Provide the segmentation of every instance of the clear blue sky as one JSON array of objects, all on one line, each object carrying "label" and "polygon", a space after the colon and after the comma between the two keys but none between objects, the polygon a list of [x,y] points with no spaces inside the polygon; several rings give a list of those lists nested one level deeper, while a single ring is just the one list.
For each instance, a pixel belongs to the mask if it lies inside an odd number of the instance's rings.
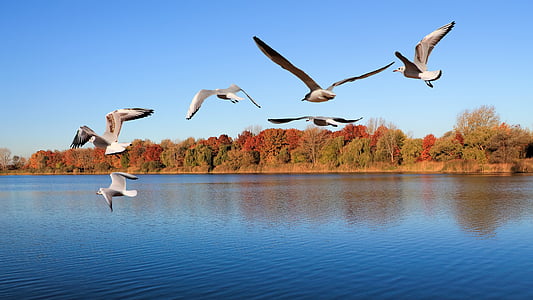
[{"label": "clear blue sky", "polygon": [[[416,138],[432,133],[438,137],[452,129],[460,112],[484,105],[493,105],[503,121],[531,129],[533,125],[533,75],[533,38],[531,34],[533,5],[531,1],[306,1],[305,6],[298,1],[0,1],[0,147],[9,148],[13,155],[27,156],[38,150],[67,150],[79,126],[87,125],[100,134],[105,130],[104,114],[119,108],[136,107],[153,108],[156,112],[150,117],[125,123],[120,138],[121,143],[138,138],[159,142],[164,139],[182,140],[188,137],[203,138],[225,134],[234,137],[250,126],[306,129],[307,122],[295,122],[282,126],[269,123],[267,118],[319,115],[352,118],[382,118]],[[340,79],[365,73],[395,60],[391,68],[375,76],[336,87],[337,97],[331,102],[315,103],[299,101],[309,91],[301,81],[266,58],[251,39],[255,34],[306,72],[324,87]],[[429,60],[429,70],[443,69],[443,75],[432,90],[421,81],[406,78],[391,71],[402,64],[393,54],[397,50],[412,59],[415,44],[428,33],[454,19],[457,25],[436,47]],[[192,98],[199,89],[225,88],[232,83],[241,86],[263,106],[260,110],[247,101],[234,104],[211,97],[191,120],[186,120],[185,115]]]}]

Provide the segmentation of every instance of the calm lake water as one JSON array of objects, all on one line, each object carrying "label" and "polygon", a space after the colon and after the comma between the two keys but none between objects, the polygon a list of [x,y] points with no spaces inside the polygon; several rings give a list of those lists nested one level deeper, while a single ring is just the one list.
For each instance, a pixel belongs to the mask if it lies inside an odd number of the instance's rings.
[{"label": "calm lake water", "polygon": [[128,181],[128,188],[140,191],[136,198],[118,197],[113,199],[114,212],[110,212],[102,196],[94,194],[100,188],[110,185],[109,175],[47,176],[0,176],[0,299],[119,299],[130,298],[153,299],[287,298],[414,299],[533,299],[533,176],[464,176],[442,175],[355,174],[329,175],[139,175],[138,181]]}]

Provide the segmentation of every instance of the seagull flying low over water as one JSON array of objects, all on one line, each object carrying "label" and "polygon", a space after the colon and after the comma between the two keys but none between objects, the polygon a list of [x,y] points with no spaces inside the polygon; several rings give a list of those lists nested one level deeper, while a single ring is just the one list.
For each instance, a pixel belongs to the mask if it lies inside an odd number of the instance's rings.
[{"label": "seagull flying low over water", "polygon": [[348,78],[335,82],[326,89],[321,88],[316,82],[303,71],[295,66],[280,54],[257,37],[255,35],[253,38],[260,50],[275,63],[293,74],[301,80],[309,87],[310,91],[301,101],[320,102],[331,100],[337,95],[332,91],[333,88],[342,84],[371,76],[381,72],[391,66],[394,62],[389,64],[384,67],[362,75]]},{"label": "seagull flying low over water", "polygon": [[121,172],[114,172],[110,174],[112,181],[111,185],[107,188],[100,188],[97,194],[103,195],[112,212],[113,211],[112,204],[112,197],[121,196],[135,197],[137,194],[137,190],[126,190],[126,179],[138,180],[138,177],[127,173]]},{"label": "seagull flying low over water", "polygon": [[348,120],[343,118],[335,117],[310,116],[303,116],[305,117],[289,118],[283,118],[275,119],[271,118],[267,120],[276,124],[287,123],[296,120],[306,119],[306,121],[313,121],[315,125],[320,126],[326,126],[330,125],[334,127],[341,126],[344,124],[357,122],[362,119],[362,118]]},{"label": "seagull flying low over water", "polygon": [[415,50],[414,62],[412,62],[402,55],[400,52],[396,51],[395,55],[405,64],[392,72],[402,72],[405,77],[424,80],[427,85],[432,88],[433,86],[431,82],[440,78],[442,74],[442,70],[432,71],[427,71],[427,63],[429,56],[436,45],[454,26],[456,22],[452,21],[452,22],[441,27],[426,36],[416,45]]},{"label": "seagull flying low over water", "polygon": [[189,107],[186,117],[187,120],[191,119],[201,106],[205,99],[215,94],[219,99],[230,100],[233,104],[241,100],[245,99],[236,95],[237,92],[242,91],[248,98],[251,102],[259,108],[262,107],[252,99],[243,89],[236,85],[232,83],[228,88],[224,89],[207,90],[205,89],[200,90],[194,97]]},{"label": "seagull flying low over water", "polygon": [[102,136],[96,134],[93,130],[86,126],[81,126],[77,132],[70,147],[73,148],[77,148],[81,147],[88,142],[92,142],[97,148],[105,149],[105,154],[107,155],[120,153],[126,150],[126,147],[132,145],[129,143],[118,143],[118,138],[123,122],[143,118],[149,116],[153,113],[153,109],[133,108],[127,108],[123,109],[119,109],[109,113],[106,116],[106,130]]}]

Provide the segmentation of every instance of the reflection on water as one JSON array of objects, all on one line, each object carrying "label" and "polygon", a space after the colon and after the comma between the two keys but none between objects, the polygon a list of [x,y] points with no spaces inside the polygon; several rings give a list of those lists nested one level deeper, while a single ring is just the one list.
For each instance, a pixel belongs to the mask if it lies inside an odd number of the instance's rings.
[{"label": "reflection on water", "polygon": [[498,228],[507,222],[531,216],[533,200],[532,196],[533,190],[529,177],[488,177],[478,176],[466,179],[459,177],[455,177],[453,182],[454,190],[450,196],[453,200],[454,209],[453,212],[460,226],[467,230],[483,236],[493,236]]},{"label": "reflection on water", "polygon": [[528,176],[459,176],[437,175],[381,175],[211,175],[199,180],[176,178],[160,185],[156,182],[161,176],[145,176],[145,183],[140,185],[144,198],[151,199],[158,198],[157,203],[136,201],[132,204],[141,204],[141,212],[151,205],[153,209],[169,212],[179,210],[194,215],[201,214],[231,217],[239,216],[252,223],[260,222],[273,224],[306,222],[319,223],[342,220],[348,224],[363,225],[372,227],[391,226],[399,222],[406,216],[421,215],[431,218],[442,217],[455,219],[461,228],[476,235],[489,237],[494,235],[498,227],[512,220],[519,220],[532,215],[533,187],[531,183],[533,178]]},{"label": "reflection on water", "polygon": [[528,258],[532,250],[533,176],[478,176],[367,174],[329,174],[325,175],[139,175],[139,180],[128,183],[128,188],[140,191],[136,198],[114,198],[114,213],[110,212],[103,198],[95,194],[98,188],[109,184],[109,176],[0,176],[0,234],[3,246],[0,250],[0,298],[203,298],[313,298],[320,295],[329,298],[526,298],[532,297],[533,262]]}]

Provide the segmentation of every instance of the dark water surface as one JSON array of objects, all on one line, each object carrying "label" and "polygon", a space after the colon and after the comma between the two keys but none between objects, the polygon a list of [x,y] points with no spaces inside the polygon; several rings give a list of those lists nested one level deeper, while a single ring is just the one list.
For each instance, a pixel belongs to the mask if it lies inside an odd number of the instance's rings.
[{"label": "dark water surface", "polygon": [[140,191],[136,198],[114,197],[114,212],[110,212],[102,196],[95,194],[99,187],[107,187],[111,181],[108,175],[60,176],[0,176],[0,299],[107,299],[244,298],[457,299],[533,299],[533,176],[482,176],[363,174],[331,175],[139,175],[139,181],[128,181],[128,188]]}]

